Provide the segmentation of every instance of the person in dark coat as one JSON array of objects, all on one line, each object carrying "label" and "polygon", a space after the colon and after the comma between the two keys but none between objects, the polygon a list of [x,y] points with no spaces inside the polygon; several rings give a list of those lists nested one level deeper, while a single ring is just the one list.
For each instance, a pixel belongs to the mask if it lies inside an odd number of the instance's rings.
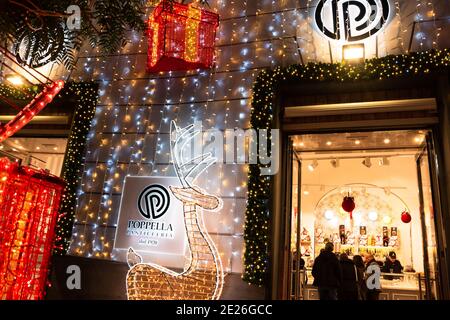
[{"label": "person in dark coat", "polygon": [[340,255],[340,260],[339,260],[342,272],[342,282],[340,287],[338,291],[338,296],[339,300],[358,300],[358,275],[356,267],[353,261],[349,259],[347,254],[344,253]]},{"label": "person in dark coat", "polygon": [[367,287],[365,281],[365,265],[363,259],[360,255],[356,255],[353,257],[353,261],[355,265],[357,271],[358,281],[358,299],[361,300],[366,300],[366,295]]},{"label": "person in dark coat", "polygon": [[325,244],[325,248],[315,260],[314,263],[312,273],[314,280],[313,285],[318,287],[319,295],[320,300],[337,300],[337,292],[341,285],[342,281],[342,272],[340,264],[338,259],[334,253],[333,254],[334,247],[333,243],[329,242]]},{"label": "person in dark coat", "polygon": [[[382,272],[385,273],[392,273],[401,274],[403,270],[403,267],[400,262],[396,257],[396,253],[392,250],[387,257],[385,262],[382,268]],[[391,280],[392,280],[398,277],[390,276],[385,276],[386,279]]]}]

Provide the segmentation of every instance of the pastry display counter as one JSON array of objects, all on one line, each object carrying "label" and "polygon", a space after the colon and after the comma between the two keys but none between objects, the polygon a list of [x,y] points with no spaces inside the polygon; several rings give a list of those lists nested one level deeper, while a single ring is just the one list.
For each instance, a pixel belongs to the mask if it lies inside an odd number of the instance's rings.
[{"label": "pastry display counter", "polygon": [[[421,284],[421,279],[423,279],[423,275],[416,273],[407,273],[397,274],[381,273],[381,287],[380,300],[420,300],[424,299],[424,293],[423,284]],[[311,273],[313,269],[307,268],[306,276],[302,270],[299,280],[302,282],[300,286],[302,292],[301,297],[305,300],[319,300],[318,288],[312,285],[314,280]]]}]

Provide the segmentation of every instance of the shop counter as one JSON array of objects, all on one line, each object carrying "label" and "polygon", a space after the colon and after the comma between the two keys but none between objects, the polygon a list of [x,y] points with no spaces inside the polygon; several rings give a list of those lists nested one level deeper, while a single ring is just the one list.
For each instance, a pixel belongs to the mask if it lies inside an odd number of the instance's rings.
[{"label": "shop counter", "polygon": [[[424,276],[419,273],[407,273],[397,274],[381,273],[381,287],[380,300],[423,300],[425,292],[423,283],[421,283]],[[302,271],[300,278],[302,283],[301,285],[302,291],[301,298],[305,300],[319,300],[318,288],[312,285],[314,279],[311,273],[311,269],[306,269],[306,275]]]}]

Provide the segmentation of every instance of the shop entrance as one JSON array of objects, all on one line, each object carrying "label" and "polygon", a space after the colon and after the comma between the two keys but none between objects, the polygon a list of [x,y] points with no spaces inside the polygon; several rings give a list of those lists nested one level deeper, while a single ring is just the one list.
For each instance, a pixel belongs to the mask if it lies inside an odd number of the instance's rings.
[{"label": "shop entrance", "polygon": [[26,138],[20,137],[9,139],[0,144],[0,156],[6,156],[19,161],[23,164],[34,168],[46,170],[50,173],[56,176],[60,176],[61,174],[68,138],[51,138],[29,137]]},{"label": "shop entrance", "polygon": [[[439,241],[436,232],[439,221],[440,200],[436,162],[432,132],[427,130],[398,130],[391,131],[351,132],[292,135],[289,139],[288,152],[290,161],[287,172],[288,192],[290,196],[287,203],[289,251],[287,297],[296,300],[318,300],[318,293],[313,284],[311,272],[314,260],[320,253],[326,242],[333,242],[336,254],[346,253],[351,260],[356,256],[373,255],[382,266],[380,300],[405,300],[440,299]],[[394,258],[401,263],[401,269],[394,267],[384,261]]]}]

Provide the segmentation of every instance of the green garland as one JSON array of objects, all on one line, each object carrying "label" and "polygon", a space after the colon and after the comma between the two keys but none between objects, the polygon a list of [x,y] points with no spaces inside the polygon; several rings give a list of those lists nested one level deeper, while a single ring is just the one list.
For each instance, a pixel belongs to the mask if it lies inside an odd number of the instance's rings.
[{"label": "green garland", "polygon": [[60,217],[57,223],[55,245],[54,253],[58,255],[65,255],[68,249],[70,242],[75,214],[77,198],[77,190],[81,179],[84,161],[85,147],[92,120],[94,119],[97,102],[98,83],[90,82],[82,82],[80,83],[70,82],[60,94],[61,99],[71,98],[76,97],[76,107],[65,155],[62,172],[62,177],[66,182],[66,186],[60,209]]},{"label": "green garland", "polygon": [[[66,186],[60,208],[60,216],[57,223],[54,254],[65,255],[69,246],[71,238],[77,198],[77,188],[79,184],[83,168],[83,159],[87,136],[90,129],[91,122],[94,116],[97,102],[97,97],[98,85],[93,82],[67,82],[63,89],[54,100],[55,103],[71,100],[71,104],[75,98],[74,114],[62,169],[62,177],[66,182]],[[35,86],[25,87],[20,90],[10,85],[0,84],[0,95],[14,101],[29,101],[38,93],[41,86]]]},{"label": "green garland", "polygon": [[[434,50],[367,60],[363,64],[353,65],[342,63],[333,64],[321,63],[312,63],[305,65],[293,65],[286,68],[278,67],[273,70],[265,70],[260,73],[254,85],[253,93],[250,125],[255,129],[269,129],[273,127],[274,99],[280,85],[284,83],[345,82],[368,80],[385,79],[427,74],[432,72],[449,71],[450,67],[450,49],[440,50]],[[261,286],[265,285],[269,263],[268,240],[269,236],[268,229],[270,214],[269,200],[270,202],[271,179],[260,175],[260,168],[256,165],[250,165],[248,176],[248,196],[244,234],[245,247],[244,260],[244,273],[242,278],[249,283]]]}]

